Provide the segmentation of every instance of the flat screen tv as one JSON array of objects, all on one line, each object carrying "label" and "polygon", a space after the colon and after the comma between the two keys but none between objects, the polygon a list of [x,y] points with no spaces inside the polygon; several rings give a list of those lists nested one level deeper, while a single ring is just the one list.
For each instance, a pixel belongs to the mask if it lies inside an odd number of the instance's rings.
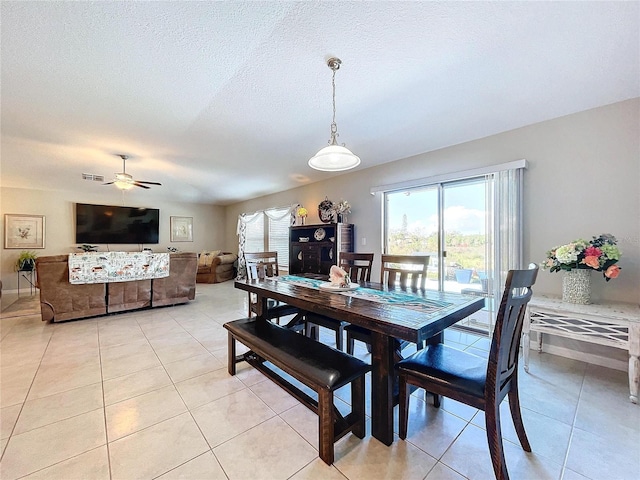
[{"label": "flat screen tv", "polygon": [[76,243],[83,244],[159,244],[159,209],[88,204],[76,203]]}]

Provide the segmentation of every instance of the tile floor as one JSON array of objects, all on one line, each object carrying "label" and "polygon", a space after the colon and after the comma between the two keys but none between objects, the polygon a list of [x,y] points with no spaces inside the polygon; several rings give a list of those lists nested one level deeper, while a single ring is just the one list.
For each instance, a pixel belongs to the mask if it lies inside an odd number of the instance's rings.
[{"label": "tile floor", "polygon": [[[336,464],[327,466],[317,458],[317,428],[315,415],[254,369],[244,366],[235,378],[226,372],[226,332],[223,322],[245,315],[247,297],[229,282],[219,285],[198,285],[197,299],[191,304],[57,324],[44,324],[35,316],[0,320],[1,335],[0,444],[0,478],[87,479],[345,479],[493,479],[481,411],[444,399],[441,410],[425,404],[421,390],[412,396],[408,438],[387,447],[368,436],[362,441],[349,434],[336,444]],[[629,403],[626,373],[546,354],[532,354],[531,374],[521,373],[521,396],[525,424],[534,452],[527,454],[520,447],[505,405],[503,429],[508,467],[513,479],[638,479],[640,474],[640,407]],[[450,330],[445,341],[485,356],[489,340]],[[344,407],[349,395],[341,391],[337,402]],[[360,347],[359,356],[367,358],[366,350]]]}]

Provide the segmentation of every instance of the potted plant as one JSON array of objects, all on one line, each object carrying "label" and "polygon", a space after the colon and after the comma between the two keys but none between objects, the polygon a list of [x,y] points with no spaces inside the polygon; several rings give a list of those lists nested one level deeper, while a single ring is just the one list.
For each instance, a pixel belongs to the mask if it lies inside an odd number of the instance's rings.
[{"label": "potted plant", "polygon": [[20,271],[30,271],[34,270],[35,266],[35,261],[37,257],[36,253],[32,251],[22,251],[16,262],[16,268]]}]

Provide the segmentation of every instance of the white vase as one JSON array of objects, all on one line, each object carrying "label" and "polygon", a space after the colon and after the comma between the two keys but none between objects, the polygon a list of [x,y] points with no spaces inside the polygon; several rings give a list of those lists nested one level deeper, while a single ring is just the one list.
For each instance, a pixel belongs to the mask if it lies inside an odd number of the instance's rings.
[{"label": "white vase", "polygon": [[591,271],[586,269],[572,269],[571,271],[564,271],[562,295],[562,301],[567,303],[580,304],[590,304],[591,286]]}]

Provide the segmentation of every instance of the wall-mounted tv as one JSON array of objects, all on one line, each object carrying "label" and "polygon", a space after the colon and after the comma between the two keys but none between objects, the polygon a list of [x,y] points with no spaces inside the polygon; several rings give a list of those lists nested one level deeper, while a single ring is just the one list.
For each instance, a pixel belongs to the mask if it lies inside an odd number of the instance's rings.
[{"label": "wall-mounted tv", "polygon": [[83,244],[159,244],[159,209],[88,204],[76,203],[76,243]]}]

